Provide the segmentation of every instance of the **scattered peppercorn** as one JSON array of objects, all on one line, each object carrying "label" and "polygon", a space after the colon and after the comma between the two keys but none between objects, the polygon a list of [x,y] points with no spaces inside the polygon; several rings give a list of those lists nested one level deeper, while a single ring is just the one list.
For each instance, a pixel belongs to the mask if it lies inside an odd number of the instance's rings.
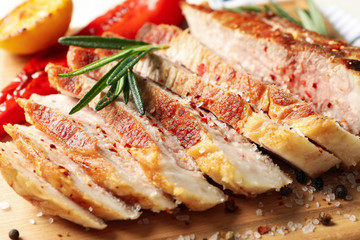
[{"label": "scattered peppercorn", "polygon": [[316,177],[318,178],[313,178],[311,181],[311,186],[312,186],[317,190],[321,189],[323,187],[324,183],[322,178],[320,177]]},{"label": "scattered peppercorn", "polygon": [[296,179],[298,183],[303,184],[304,184],[306,180],[306,176],[304,172],[302,171],[296,171]]},{"label": "scattered peppercorn", "polygon": [[331,215],[327,213],[321,212],[319,215],[319,220],[322,224],[327,226],[330,225],[332,218],[332,216]]},{"label": "scattered peppercorn", "polygon": [[282,196],[287,196],[291,194],[292,193],[292,189],[287,186],[283,186],[282,188],[281,186],[280,193]]},{"label": "scattered peppercorn", "polygon": [[8,236],[9,234],[9,238],[13,240],[17,240],[19,239],[19,235],[20,235],[18,230],[16,229],[12,229],[11,231],[10,229]]},{"label": "scattered peppercorn", "polygon": [[229,199],[225,202],[225,208],[227,212],[231,212],[231,213],[235,212],[238,208],[236,204],[234,199],[231,198]]},{"label": "scattered peppercorn", "polygon": [[341,185],[337,185],[334,190],[334,195],[335,193],[336,198],[345,199],[345,196],[346,198],[348,192],[346,187],[344,185],[340,184]]}]

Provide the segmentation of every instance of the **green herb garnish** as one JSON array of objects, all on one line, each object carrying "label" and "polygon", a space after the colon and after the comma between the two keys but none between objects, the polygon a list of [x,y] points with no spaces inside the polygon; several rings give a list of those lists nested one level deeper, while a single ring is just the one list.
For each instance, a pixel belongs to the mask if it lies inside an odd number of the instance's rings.
[{"label": "green herb garnish", "polygon": [[79,101],[71,110],[69,114],[73,114],[80,110],[87,105],[99,94],[107,87],[110,86],[110,88],[104,96],[100,99],[95,108],[96,111],[101,110],[113,101],[123,92],[123,98],[126,105],[128,103],[130,92],[131,92],[135,105],[141,115],[145,114],[144,105],[135,75],[132,71],[133,66],[144,56],[148,53],[156,50],[166,48],[166,46],[162,45],[147,44],[145,42],[119,38],[91,36],[74,36],[72,37],[63,37],[59,39],[59,43],[66,45],[70,45],[91,48],[97,48],[121,50],[122,51],[94,62],[81,68],[71,72],[57,75],[60,77],[68,77],[77,76],[96,69],[115,61],[119,61],[116,65],[109,70]]},{"label": "green herb garnish", "polygon": [[[317,32],[323,35],[327,36],[327,32],[323,18],[320,12],[313,1],[314,0],[307,0],[308,5],[310,10],[296,9],[300,21],[298,21],[277,4],[274,0],[270,0],[270,5],[264,5],[264,10],[267,12],[272,12],[279,16],[287,19],[291,21],[296,24],[300,25],[309,30]],[[235,12],[252,11],[258,12],[261,11],[261,7],[251,6],[244,6],[242,7],[232,8],[227,10]]]}]

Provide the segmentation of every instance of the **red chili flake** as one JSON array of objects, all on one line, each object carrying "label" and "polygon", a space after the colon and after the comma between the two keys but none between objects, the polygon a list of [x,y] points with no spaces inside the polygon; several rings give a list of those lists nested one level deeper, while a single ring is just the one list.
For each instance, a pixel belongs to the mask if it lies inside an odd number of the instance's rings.
[{"label": "red chili flake", "polygon": [[301,81],[301,85],[306,86],[306,81]]},{"label": "red chili flake", "polygon": [[272,229],[267,225],[265,226],[259,226],[258,228],[258,232],[262,235],[267,233]]},{"label": "red chili flake", "polygon": [[44,139],[40,139],[40,141],[44,142]]},{"label": "red chili flake", "polygon": [[5,151],[3,148],[0,150]]},{"label": "red chili flake", "polygon": [[201,118],[200,121],[207,124],[208,122],[207,118]]},{"label": "red chili flake", "polygon": [[194,103],[190,103],[190,106],[194,109],[196,109],[196,105]]},{"label": "red chili flake", "polygon": [[333,105],[329,102],[327,105],[328,108],[331,108],[332,106]]},{"label": "red chili flake", "polygon": [[169,214],[173,214],[173,211],[167,208],[164,210]]},{"label": "red chili flake", "polygon": [[155,127],[159,125],[156,123],[152,123],[152,127],[153,126]]},{"label": "red chili flake", "polygon": [[63,235],[62,234],[58,234],[59,237],[63,237]]},{"label": "red chili flake", "polygon": [[289,82],[294,82],[295,79],[295,75],[293,74],[291,74],[289,78]]},{"label": "red chili flake", "polygon": [[127,143],[123,146],[126,148],[131,148],[131,145]]},{"label": "red chili flake", "polygon": [[158,130],[160,133],[164,133],[162,129],[160,128],[158,128]]},{"label": "red chili flake", "polygon": [[118,153],[116,149],[110,148],[112,149],[108,149],[113,152]]},{"label": "red chili flake", "polygon": [[312,87],[316,89],[317,87],[317,83],[313,83]]},{"label": "red chili flake", "polygon": [[276,80],[276,76],[271,74],[270,75],[271,78],[274,82]]},{"label": "red chili flake", "polygon": [[310,98],[311,98],[311,94],[307,91],[305,91],[305,94]]},{"label": "red chili flake", "polygon": [[266,45],[264,48],[264,52],[267,52],[268,47]]},{"label": "red chili flake", "polygon": [[204,114],[201,112],[199,112],[199,115],[202,117],[204,117]]},{"label": "red chili flake", "polygon": [[198,65],[197,69],[199,76],[203,76],[205,72],[206,71],[205,66],[202,62],[200,65]]},{"label": "red chili flake", "polygon": [[52,149],[56,149],[56,146],[54,144],[50,144],[50,148]]},{"label": "red chili flake", "polygon": [[330,202],[328,202],[328,205],[332,205],[332,203]]}]

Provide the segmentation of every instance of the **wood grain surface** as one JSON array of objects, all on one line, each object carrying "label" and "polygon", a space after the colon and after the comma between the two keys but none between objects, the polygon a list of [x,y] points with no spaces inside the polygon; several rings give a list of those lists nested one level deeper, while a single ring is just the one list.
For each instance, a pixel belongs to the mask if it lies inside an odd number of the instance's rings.
[{"label": "wood grain surface", "polygon": [[[236,201],[239,210],[233,213],[226,212],[224,204],[203,212],[190,212],[183,208],[176,209],[172,214],[164,213],[157,214],[145,211],[138,220],[110,222],[108,228],[102,231],[89,230],[56,217],[46,216],[37,216],[40,211],[16,194],[0,176],[0,201],[6,201],[11,205],[9,210],[0,210],[0,239],[8,239],[8,232],[13,228],[18,229],[23,240],[37,239],[36,240],[60,239],[93,240],[98,239],[102,240],[125,239],[177,239],[181,235],[195,234],[196,239],[208,238],[218,232],[225,233],[229,231],[243,235],[250,230],[256,232],[259,226],[268,226],[277,228],[286,227],[290,231],[284,236],[277,232],[272,236],[268,234],[262,235],[262,239],[360,239],[360,223],[357,219],[354,223],[344,216],[344,214],[354,215],[360,220],[360,193],[356,190],[358,183],[352,184],[346,180],[346,185],[353,199],[351,201],[341,200],[326,201],[326,196],[316,191],[313,202],[308,200],[309,192],[302,188],[308,187],[309,182],[305,185],[294,184],[292,188],[297,189],[298,194],[294,193],[284,199],[279,192],[264,194],[253,199],[232,196]],[[30,57],[24,57],[16,56],[0,51],[0,87],[3,88],[17,73]],[[307,221],[313,221],[319,217],[320,212],[325,212],[331,214],[333,218],[331,226],[315,225],[315,231],[306,235],[301,229],[293,231],[287,227],[289,222],[300,223],[305,226]],[[340,170],[334,170],[323,176],[325,185],[331,184],[333,188],[341,180],[345,181],[350,175]],[[294,172],[287,166],[281,163],[281,167],[294,177]],[[286,8],[293,8],[298,4],[304,5],[303,1],[297,1],[286,6]],[[255,211],[262,209],[263,216],[258,216]],[[360,180],[355,171],[354,177]],[[339,207],[334,206],[336,202],[340,203]],[[54,219],[53,223],[48,222],[50,218]],[[35,224],[31,224],[31,220],[35,220]],[[301,201],[294,199],[303,199],[303,205]],[[253,235],[249,235],[249,239],[253,238]],[[333,37],[337,34],[332,32]]]}]

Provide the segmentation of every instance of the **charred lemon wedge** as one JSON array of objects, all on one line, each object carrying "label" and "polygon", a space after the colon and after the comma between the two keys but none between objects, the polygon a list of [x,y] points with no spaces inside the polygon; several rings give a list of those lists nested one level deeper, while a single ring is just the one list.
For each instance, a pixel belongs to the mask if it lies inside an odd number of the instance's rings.
[{"label": "charred lemon wedge", "polygon": [[73,5],[72,0],[28,0],[16,8],[6,16],[0,20],[0,47],[15,54],[30,54],[45,49],[55,43],[59,37],[63,36],[68,28],[71,20]]}]

